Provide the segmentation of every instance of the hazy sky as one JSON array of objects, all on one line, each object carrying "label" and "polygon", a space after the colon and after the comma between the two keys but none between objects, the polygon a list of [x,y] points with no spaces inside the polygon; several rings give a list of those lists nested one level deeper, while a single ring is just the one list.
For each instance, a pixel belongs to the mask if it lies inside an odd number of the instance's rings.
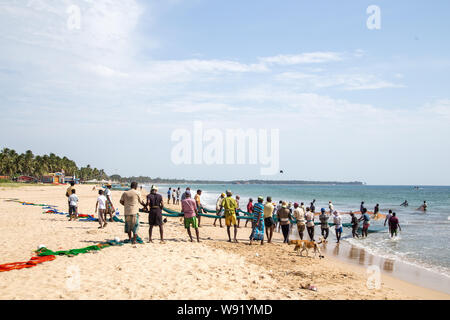
[{"label": "hazy sky", "polygon": [[[108,0],[0,0],[0,147],[8,147],[20,152],[30,149],[36,154],[55,153],[68,156],[80,165],[88,164],[105,169],[108,174],[143,175],[154,177],[211,179],[286,179],[364,181],[370,184],[450,184],[450,40],[449,1],[355,1],[173,0],[168,1]],[[285,173],[271,176],[260,175],[260,164],[176,165],[171,158],[171,152],[177,143],[170,139],[174,130],[187,129],[193,133],[194,121],[201,121],[204,128],[225,134],[227,129],[279,129],[280,167]],[[368,29],[366,22],[370,15],[366,12],[368,5],[377,5],[381,10],[381,29]]]}]

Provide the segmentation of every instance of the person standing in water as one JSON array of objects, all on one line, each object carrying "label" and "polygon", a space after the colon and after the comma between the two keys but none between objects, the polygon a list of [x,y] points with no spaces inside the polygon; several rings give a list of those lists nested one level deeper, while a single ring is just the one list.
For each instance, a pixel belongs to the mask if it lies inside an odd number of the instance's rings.
[{"label": "person standing in water", "polygon": [[316,200],[314,198],[310,205],[310,210],[314,215],[315,213],[315,205],[314,205]]},{"label": "person standing in water", "polygon": [[294,208],[293,215],[297,222],[297,227],[300,239],[303,240],[304,231],[306,227],[305,218],[305,214],[304,207],[299,207],[298,203],[294,203]]},{"label": "person standing in water", "polygon": [[350,211],[351,220],[352,228],[352,234],[353,238],[359,238],[358,230],[359,226],[359,221],[358,219],[353,212]]},{"label": "person standing in water", "polygon": [[427,208],[428,206],[426,201],[425,200],[423,204],[419,209],[425,212],[426,210],[427,212]]},{"label": "person standing in water", "polygon": [[389,221],[392,216],[392,210],[390,209],[386,217],[384,223],[384,225],[385,227],[387,222],[388,224],[389,234],[391,231],[391,226]]},{"label": "person standing in water", "polygon": [[365,209],[364,205],[364,201],[362,201],[360,205],[360,213],[363,214]]},{"label": "person standing in water", "polygon": [[374,206],[374,218],[376,218],[379,212],[379,204],[376,204],[375,208]]},{"label": "person standing in water", "polygon": [[332,202],[330,200],[329,203],[329,214],[332,215],[334,211],[334,206]]},{"label": "person standing in water", "polygon": [[392,216],[389,220],[390,230],[391,238],[392,238],[398,234],[398,230],[402,231],[399,223],[398,217],[396,217],[396,212],[392,213]]},{"label": "person standing in water", "polygon": [[327,214],[325,208],[321,208],[321,215],[320,213],[319,218],[321,225],[321,233],[323,237],[326,240],[328,238],[329,232],[329,225],[328,221],[330,216],[328,215]]},{"label": "person standing in water", "polygon": [[361,221],[363,220],[362,236],[363,238],[368,236],[368,229],[370,225],[370,217],[368,213],[366,208],[363,208],[363,210],[361,218],[358,220]]},{"label": "person standing in water", "polygon": [[342,222],[342,218],[339,213],[338,211],[334,211],[334,216],[333,220],[335,225],[335,229],[337,241],[338,244],[340,241],[343,230]]}]

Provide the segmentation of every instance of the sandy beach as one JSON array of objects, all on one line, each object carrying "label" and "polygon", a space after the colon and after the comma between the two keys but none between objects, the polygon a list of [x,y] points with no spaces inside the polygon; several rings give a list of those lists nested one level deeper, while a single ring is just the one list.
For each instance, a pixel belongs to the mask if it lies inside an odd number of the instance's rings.
[{"label": "sandy beach", "polygon": [[[191,243],[179,218],[169,218],[164,227],[166,244],[159,244],[159,230],[154,228],[153,235],[154,243],[148,244],[148,225],[141,225],[139,233],[145,244],[109,247],[94,253],[81,254],[73,257],[61,256],[32,268],[0,273],[0,299],[230,299],[383,299],[450,299],[450,295],[415,285],[382,273],[380,289],[370,289],[367,285],[368,274],[366,268],[346,262],[328,253],[324,259],[300,257],[293,251],[293,246],[282,244],[280,234],[275,234],[275,243],[262,246],[258,244],[248,245],[249,228],[244,228],[244,222],[238,232],[239,244],[227,243],[226,229],[212,226],[213,219],[203,218],[200,230],[201,243]],[[122,223],[109,223],[105,229],[99,229],[96,222],[69,222],[65,215],[43,214],[41,207],[25,206],[15,202],[3,201],[9,198],[16,198],[23,201],[56,205],[63,211],[67,212],[66,186],[52,186],[36,185],[17,188],[0,188],[0,264],[30,260],[38,246],[42,244],[54,251],[85,247],[118,237],[122,240],[126,238]],[[79,213],[93,214],[98,193],[88,185],[76,185],[79,201]],[[123,208],[119,202],[122,191],[113,191],[113,203],[123,214]],[[309,284],[315,285],[318,290],[313,291],[300,288]],[[147,214],[142,213],[139,220],[148,222]]]}]

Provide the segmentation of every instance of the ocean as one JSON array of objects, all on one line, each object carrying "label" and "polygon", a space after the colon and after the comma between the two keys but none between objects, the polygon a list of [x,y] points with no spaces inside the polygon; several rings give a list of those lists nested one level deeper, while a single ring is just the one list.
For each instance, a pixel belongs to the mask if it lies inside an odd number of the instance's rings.
[{"label": "ocean", "polygon": [[[315,205],[317,213],[323,206],[328,212],[328,201],[332,201],[335,209],[344,212],[351,210],[359,211],[361,201],[365,201],[365,207],[371,212],[378,202],[381,213],[387,213],[390,208],[397,213],[402,230],[396,239],[391,239],[387,231],[375,233],[370,233],[367,239],[352,239],[350,228],[344,228],[343,241],[348,242],[352,247],[363,248],[368,252],[379,257],[419,267],[438,274],[450,279],[450,187],[442,186],[422,186],[417,189],[412,186],[386,186],[352,185],[249,185],[204,184],[206,185],[190,185],[192,190],[202,189],[202,202],[209,208],[215,208],[215,203],[219,195],[226,190],[231,190],[233,194],[241,196],[240,207],[245,211],[248,200],[251,196],[255,200],[260,195],[264,197],[271,196],[273,201],[304,202],[307,207],[312,200],[316,199]],[[417,210],[422,204],[425,199],[428,205],[427,212]],[[166,198],[168,186],[160,186],[159,192]],[[371,221],[371,226],[382,226],[385,219],[377,221]],[[174,185],[170,187],[180,187],[183,192],[187,185]],[[334,233],[330,232],[329,242],[334,242]],[[408,207],[399,206],[406,200],[410,203]],[[343,215],[344,222],[349,222],[350,216]],[[320,228],[316,226],[316,234],[320,233]]]}]

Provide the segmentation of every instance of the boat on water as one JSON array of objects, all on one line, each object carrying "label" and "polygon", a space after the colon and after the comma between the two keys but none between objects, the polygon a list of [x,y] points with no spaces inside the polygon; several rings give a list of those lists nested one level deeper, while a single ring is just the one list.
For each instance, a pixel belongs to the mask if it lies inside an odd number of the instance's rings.
[{"label": "boat on water", "polygon": [[[120,191],[128,191],[130,188],[129,184],[111,184],[111,190]],[[104,185],[101,187],[105,188],[108,186]]]}]

